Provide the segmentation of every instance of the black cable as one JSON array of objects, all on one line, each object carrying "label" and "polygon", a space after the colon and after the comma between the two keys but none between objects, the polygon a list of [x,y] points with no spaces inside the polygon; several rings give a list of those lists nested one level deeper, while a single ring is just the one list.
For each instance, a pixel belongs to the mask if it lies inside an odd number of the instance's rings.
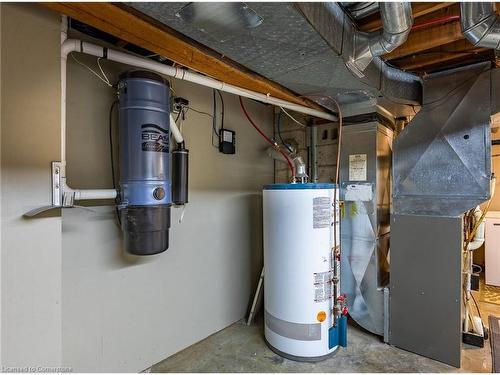
[{"label": "black cable", "polygon": [[474,296],[471,291],[471,293],[470,294],[473,300],[477,310],[479,317],[481,320],[482,321],[481,311],[480,310],[476,300]]},{"label": "black cable", "polygon": [[193,108],[194,107],[189,107],[186,109],[191,110],[197,113],[205,115],[212,118],[214,117],[213,115],[206,112],[201,111]]},{"label": "black cable", "polygon": [[[116,191],[115,171],[114,161],[113,130],[113,111],[115,107],[120,101],[116,100],[110,105],[109,116],[109,136],[110,152],[111,170],[113,190],[114,188]],[[115,206],[115,213],[117,222],[119,227],[121,228],[121,221],[119,211],[117,206],[119,198],[117,197],[115,200],[116,205]]]},{"label": "black cable", "polygon": [[214,133],[219,139],[219,134],[216,127],[217,123],[217,107],[216,94],[216,90],[214,89],[212,90],[213,98],[213,108],[212,125],[212,129],[211,140],[212,146],[217,148],[217,147],[214,143]]},{"label": "black cable", "polygon": [[[221,102],[222,109],[221,110],[221,125],[220,129],[224,129],[224,124],[225,110],[225,106],[222,94],[221,93],[218,89],[217,92],[219,95]],[[220,134],[220,131],[219,132]]]},{"label": "black cable", "polygon": [[281,142],[285,147],[288,151],[292,153],[293,152],[289,146],[289,145],[285,143],[282,137],[281,132],[281,110],[278,114],[277,123],[278,136],[279,136]]},{"label": "black cable", "polygon": [[183,110],[180,110],[177,116],[174,121],[175,123],[176,125],[177,123],[177,122],[179,119],[181,115]]},{"label": "black cable", "polygon": [[114,152],[113,141],[113,111],[116,105],[120,101],[116,100],[111,104],[109,112],[109,133],[110,155],[111,167],[112,185],[114,189],[116,189],[115,172],[114,161],[114,157],[113,150]]}]

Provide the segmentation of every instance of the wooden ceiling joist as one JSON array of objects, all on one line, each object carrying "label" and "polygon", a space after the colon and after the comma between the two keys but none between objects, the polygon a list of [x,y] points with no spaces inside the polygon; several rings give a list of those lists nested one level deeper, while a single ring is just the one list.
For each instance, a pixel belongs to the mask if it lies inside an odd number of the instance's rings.
[{"label": "wooden ceiling joist", "polygon": [[190,40],[174,30],[130,9],[122,5],[100,2],[89,3],[77,2],[45,2],[40,4],[61,13],[85,23],[121,39],[126,42],[134,44],[150,51],[161,55],[179,64],[217,79],[236,86],[261,93],[319,110],[324,110],[321,106],[307,99],[299,97],[291,91],[247,69],[194,41]]},{"label": "wooden ceiling joist", "polygon": [[457,41],[416,54],[391,61],[391,63],[404,70],[418,70],[424,68],[428,65],[432,65],[454,60],[474,54],[482,53],[489,50],[485,48],[475,48],[468,40],[465,39]]},{"label": "wooden ceiling joist", "polygon": [[[452,2],[417,2],[412,4],[412,14],[415,19],[419,17],[424,16],[430,13],[435,12],[441,9],[449,7],[455,3]],[[382,22],[379,15],[377,15],[377,18],[368,21],[360,25],[360,30],[367,32],[376,31],[382,27]]]},{"label": "wooden ceiling joist", "polygon": [[413,30],[409,35],[407,41],[392,52],[383,56],[384,59],[391,60],[403,57],[427,50],[446,44],[463,39],[464,38],[461,29],[460,22],[456,21],[451,22],[418,30]]}]

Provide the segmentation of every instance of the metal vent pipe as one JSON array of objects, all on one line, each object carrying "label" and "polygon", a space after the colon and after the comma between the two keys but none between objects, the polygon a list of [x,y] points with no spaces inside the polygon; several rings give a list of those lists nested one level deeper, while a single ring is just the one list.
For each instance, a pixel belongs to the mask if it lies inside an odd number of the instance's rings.
[{"label": "metal vent pipe", "polygon": [[460,2],[461,16],[461,26],[464,36],[475,46],[496,49],[500,49],[500,20],[498,16],[495,12],[495,3],[491,2]]},{"label": "metal vent pipe", "polygon": [[379,4],[383,27],[381,31],[367,33],[356,30],[353,35],[354,39],[354,50],[352,55],[346,64],[357,76],[361,77],[365,76],[363,72],[375,57],[389,53],[405,42],[412,28],[413,22],[411,3],[407,2],[381,2]]}]

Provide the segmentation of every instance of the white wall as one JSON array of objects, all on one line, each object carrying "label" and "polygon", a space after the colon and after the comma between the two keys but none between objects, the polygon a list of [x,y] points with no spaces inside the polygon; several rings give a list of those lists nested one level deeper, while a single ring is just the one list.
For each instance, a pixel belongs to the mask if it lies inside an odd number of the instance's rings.
[{"label": "white wall", "polygon": [[[211,144],[211,118],[190,111],[183,128],[190,155],[190,200],[182,224],[177,223],[181,210],[173,209],[169,251],[146,259],[127,256],[121,250],[121,234],[115,223],[113,208],[107,206],[64,210],[61,218],[49,218],[27,221],[21,218],[22,213],[32,207],[50,203],[49,161],[59,160],[59,49],[59,16],[35,5],[2,5],[2,43],[2,60],[2,109],[8,106],[2,113],[2,352],[4,364],[37,364],[55,363],[71,367],[76,371],[140,371],[244,317],[260,271],[262,259],[261,186],[273,181],[273,162],[265,154],[266,144],[243,117],[236,97],[226,94],[226,127],[236,131],[237,155],[221,155]],[[108,110],[113,98],[112,91],[82,67],[69,58],[68,75],[68,181],[71,186],[82,188],[110,187],[108,127]],[[211,113],[211,90],[174,80],[175,93],[190,100],[192,108]],[[268,134],[272,134],[272,108],[246,100],[250,113]],[[114,79],[123,67],[104,61],[103,67]],[[95,59],[79,55],[80,60],[95,66]]]},{"label": "white wall", "polygon": [[56,366],[61,364],[61,217],[47,217],[29,221],[21,216],[32,208],[50,204],[50,162],[60,158],[59,83],[59,36],[58,15],[37,6],[3,3],[1,17],[1,81],[3,94],[1,100],[1,294],[1,349],[3,366]]}]

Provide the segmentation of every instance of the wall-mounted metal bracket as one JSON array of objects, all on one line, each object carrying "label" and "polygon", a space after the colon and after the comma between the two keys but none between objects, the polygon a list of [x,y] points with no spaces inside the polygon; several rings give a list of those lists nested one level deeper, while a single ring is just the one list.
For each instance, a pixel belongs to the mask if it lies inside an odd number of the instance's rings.
[{"label": "wall-mounted metal bracket", "polygon": [[60,162],[52,162],[51,164],[52,178],[52,205],[55,206],[60,206],[61,204],[61,196],[62,198],[61,189],[62,191],[61,185],[61,181],[62,163]]},{"label": "wall-mounted metal bracket", "polygon": [[[58,161],[59,162],[51,162],[51,177],[52,199],[52,205],[43,206],[31,210],[25,213],[23,216],[28,218],[32,218],[51,210],[58,209],[63,207],[61,203],[63,195],[62,193],[63,189],[62,179],[63,167],[64,169],[63,163]],[[72,207],[70,206],[64,206],[67,207]]]},{"label": "wall-mounted metal bracket", "polygon": [[71,189],[66,183],[65,170],[65,166],[64,162],[59,161],[51,163],[51,177],[52,199],[52,204],[47,206],[36,208],[22,215],[30,218],[53,209],[64,208],[83,207],[75,205],[75,201],[90,200],[98,200],[115,199],[117,196],[117,191],[114,189]]}]

